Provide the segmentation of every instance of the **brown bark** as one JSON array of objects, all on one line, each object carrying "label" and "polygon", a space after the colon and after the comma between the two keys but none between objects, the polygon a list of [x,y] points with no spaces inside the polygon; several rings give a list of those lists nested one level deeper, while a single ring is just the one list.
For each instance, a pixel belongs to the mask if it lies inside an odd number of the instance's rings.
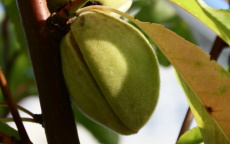
[{"label": "brown bark", "polygon": [[61,69],[60,54],[59,49],[59,45],[62,34],[56,31],[50,30],[47,24],[47,19],[50,15],[46,5],[46,0],[17,0],[17,2],[27,41],[30,56],[34,72],[37,88],[39,95],[43,118],[45,131],[46,132],[47,140],[49,144],[78,144],[79,141],[76,128],[75,121],[71,107],[71,103],[64,81]]}]

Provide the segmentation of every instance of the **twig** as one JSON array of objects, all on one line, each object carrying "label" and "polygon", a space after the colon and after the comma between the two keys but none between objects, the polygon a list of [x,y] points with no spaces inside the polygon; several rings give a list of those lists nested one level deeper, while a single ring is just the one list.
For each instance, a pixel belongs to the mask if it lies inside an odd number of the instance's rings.
[{"label": "twig", "polygon": [[186,115],[183,122],[182,126],[180,130],[180,132],[178,136],[177,141],[178,141],[181,136],[187,131],[188,131],[190,126],[193,119],[193,115],[190,108],[188,108]]},{"label": "twig", "polygon": [[[17,108],[22,111],[29,115],[33,118],[33,122],[34,120],[36,123],[40,123],[43,127],[43,119],[41,114],[34,114],[28,110],[18,105],[17,104]],[[9,106],[5,103],[0,103],[0,106]]]},{"label": "twig", "polygon": [[[32,117],[34,116],[34,114],[28,110],[18,105],[15,106],[20,110],[24,112]],[[0,103],[0,106],[9,106],[5,103]]]},{"label": "twig", "polygon": [[[21,120],[24,122],[29,122],[38,123],[38,122],[31,118],[23,118],[22,116]],[[12,118],[0,118],[0,121],[5,122],[14,122],[14,119]]]},{"label": "twig", "polygon": [[34,114],[28,110],[18,105],[17,108],[22,111],[31,116],[32,117],[34,117]]},{"label": "twig", "polygon": [[0,87],[1,87],[4,98],[9,107],[11,113],[18,129],[19,134],[21,138],[22,144],[32,144],[32,143],[29,138],[26,131],[19,114],[17,110],[16,104],[13,99],[7,84],[4,74],[3,75],[2,71],[0,67]]},{"label": "twig", "polygon": [[217,36],[214,43],[210,53],[211,57],[211,60],[217,60],[220,54],[224,48],[225,47],[229,45],[221,39],[221,38]]},{"label": "twig", "polygon": [[[211,60],[217,60],[221,52],[226,45],[227,47],[227,45],[221,38],[217,36],[213,45],[210,53],[211,57]],[[179,140],[180,136],[184,134],[185,132],[189,130],[193,117],[192,113],[189,107],[186,114],[186,115],[183,122],[182,126],[180,130],[180,132],[178,136],[177,140]]]}]

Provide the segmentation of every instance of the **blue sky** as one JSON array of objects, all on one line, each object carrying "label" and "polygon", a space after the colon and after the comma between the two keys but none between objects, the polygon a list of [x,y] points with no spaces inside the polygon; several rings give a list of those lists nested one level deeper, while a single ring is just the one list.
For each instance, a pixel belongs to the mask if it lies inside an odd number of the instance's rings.
[{"label": "blue sky", "polygon": [[208,3],[206,4],[214,8],[219,9],[229,9],[229,4],[224,0],[204,0],[204,2]]}]

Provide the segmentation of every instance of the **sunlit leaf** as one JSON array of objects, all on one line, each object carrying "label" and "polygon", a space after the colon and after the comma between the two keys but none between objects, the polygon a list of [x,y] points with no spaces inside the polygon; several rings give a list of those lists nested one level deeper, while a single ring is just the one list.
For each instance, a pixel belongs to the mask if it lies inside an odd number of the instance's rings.
[{"label": "sunlit leaf", "polygon": [[199,99],[194,93],[191,89],[186,83],[183,78],[179,75],[179,79],[182,86],[187,96],[187,99],[189,103],[191,109],[200,128],[200,130],[203,136],[203,140],[204,142],[210,144],[208,143],[214,144],[218,143],[225,144],[229,143],[229,141],[224,134],[221,129],[215,121],[216,120],[212,118],[208,112],[205,106],[201,103]]},{"label": "sunlit leaf", "polygon": [[230,21],[229,16],[230,18],[230,9],[216,9],[209,7],[206,3],[201,0],[197,0],[201,7],[213,17],[213,19],[216,19],[222,24],[226,27],[227,27],[228,30],[230,30],[230,24],[229,26]]},{"label": "sunlit leaf", "polygon": [[230,27],[229,23],[230,19],[229,20],[230,14],[230,10],[228,9],[222,10],[224,9],[214,9],[208,6],[201,0],[168,0],[171,2],[184,9],[197,18],[201,21],[211,29],[229,45],[230,45]]},{"label": "sunlit leaf", "polygon": [[177,142],[176,144],[198,144],[202,142],[203,141],[201,133],[199,127],[194,127],[194,128],[190,130],[183,134]]},{"label": "sunlit leaf", "polygon": [[193,44],[185,40],[181,37],[159,24],[153,24],[145,22],[141,22],[137,20],[133,19],[133,23],[134,22],[144,31],[149,35],[155,43],[165,55],[177,71],[188,87],[185,91],[187,92],[190,105],[191,108],[199,126],[205,142],[206,143],[214,142],[219,143],[224,143],[229,142],[230,132],[230,117],[229,112],[230,110],[229,106],[230,98],[230,77],[229,73],[224,70],[219,64],[212,60],[210,60],[210,55],[209,55]]},{"label": "sunlit leaf", "polygon": [[0,122],[0,133],[2,133],[10,137],[13,137],[17,139],[18,140],[20,140],[20,137],[17,131],[6,124],[1,121]]}]

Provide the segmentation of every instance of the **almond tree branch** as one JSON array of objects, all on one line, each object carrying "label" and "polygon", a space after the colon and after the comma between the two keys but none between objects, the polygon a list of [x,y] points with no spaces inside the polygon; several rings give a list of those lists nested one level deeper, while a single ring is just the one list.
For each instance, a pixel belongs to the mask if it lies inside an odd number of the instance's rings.
[{"label": "almond tree branch", "polygon": [[188,107],[185,118],[184,119],[183,123],[178,136],[177,141],[178,141],[181,136],[187,131],[189,130],[191,124],[193,119],[193,115],[191,109],[189,108]]},{"label": "almond tree branch", "polygon": [[47,140],[49,144],[78,144],[80,143],[78,138],[75,121],[68,92],[67,91],[62,73],[60,55],[59,47],[60,41],[64,33],[57,31],[51,30],[47,23],[50,13],[47,7],[45,0],[16,0],[19,10],[20,15],[27,41],[30,56],[33,68],[38,92],[42,111],[43,119],[43,125],[45,129]]},{"label": "almond tree branch", "polygon": [[213,60],[217,60],[220,54],[224,48],[225,47],[229,45],[221,39],[221,38],[217,36],[214,43],[212,48],[210,52],[211,58]]},{"label": "almond tree branch", "polygon": [[22,120],[17,109],[16,103],[15,102],[12,97],[11,93],[9,89],[4,75],[0,67],[0,85],[3,95],[4,98],[9,107],[11,113],[13,117],[14,122],[15,122],[18,129],[19,134],[21,139],[22,144],[32,144],[32,143],[29,138],[24,126],[22,122]]}]

